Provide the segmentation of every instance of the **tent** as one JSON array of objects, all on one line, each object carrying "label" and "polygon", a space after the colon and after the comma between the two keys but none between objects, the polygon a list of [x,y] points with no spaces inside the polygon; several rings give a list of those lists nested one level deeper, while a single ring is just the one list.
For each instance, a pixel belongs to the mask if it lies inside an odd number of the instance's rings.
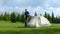
[{"label": "tent", "polygon": [[51,26],[51,24],[48,20],[48,19],[43,16],[39,16],[41,15],[33,17],[27,25],[29,26],[27,27],[38,27],[47,26]]}]

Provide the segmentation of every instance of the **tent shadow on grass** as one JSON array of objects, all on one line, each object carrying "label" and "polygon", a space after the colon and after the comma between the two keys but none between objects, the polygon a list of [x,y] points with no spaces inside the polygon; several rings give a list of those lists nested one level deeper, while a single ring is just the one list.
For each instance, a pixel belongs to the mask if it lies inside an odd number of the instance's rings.
[{"label": "tent shadow on grass", "polygon": [[30,27],[19,26],[17,27],[15,28],[36,28],[34,27]]}]

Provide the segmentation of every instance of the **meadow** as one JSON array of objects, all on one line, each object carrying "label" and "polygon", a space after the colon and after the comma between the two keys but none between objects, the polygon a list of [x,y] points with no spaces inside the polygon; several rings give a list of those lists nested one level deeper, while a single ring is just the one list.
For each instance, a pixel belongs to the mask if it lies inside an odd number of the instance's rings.
[{"label": "meadow", "polygon": [[52,24],[52,26],[41,27],[39,28],[34,28],[24,27],[24,23],[19,22],[15,23],[11,23],[10,21],[0,21],[0,34],[60,34],[60,24]]}]

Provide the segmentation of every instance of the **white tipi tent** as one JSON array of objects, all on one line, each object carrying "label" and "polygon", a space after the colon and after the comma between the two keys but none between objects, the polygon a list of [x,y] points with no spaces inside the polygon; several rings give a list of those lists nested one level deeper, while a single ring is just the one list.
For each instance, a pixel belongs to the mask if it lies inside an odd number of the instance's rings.
[{"label": "white tipi tent", "polygon": [[36,27],[47,26],[51,26],[50,22],[47,20],[48,19],[43,16],[39,16],[41,15],[33,17],[29,23],[27,25],[30,27]]}]

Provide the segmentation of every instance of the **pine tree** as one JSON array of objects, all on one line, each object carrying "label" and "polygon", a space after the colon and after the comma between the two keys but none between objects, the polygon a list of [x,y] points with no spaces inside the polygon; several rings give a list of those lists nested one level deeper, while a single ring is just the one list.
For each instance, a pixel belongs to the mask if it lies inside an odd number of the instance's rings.
[{"label": "pine tree", "polygon": [[56,23],[58,23],[58,19],[56,15],[55,22]]},{"label": "pine tree", "polygon": [[51,23],[52,21],[52,17],[49,15],[51,14],[49,14],[46,12],[45,11],[44,17],[46,17]]},{"label": "pine tree", "polygon": [[25,13],[23,12],[20,17],[22,23],[26,22],[25,21],[25,18],[24,17]]},{"label": "pine tree", "polygon": [[47,12],[45,12],[44,17],[48,18],[48,16]]},{"label": "pine tree", "polygon": [[10,21],[14,23],[14,22],[18,21],[16,19],[16,13],[15,12],[11,13],[10,20]]},{"label": "pine tree", "polygon": [[48,19],[51,23],[52,21],[52,19],[49,13],[48,15]]},{"label": "pine tree", "polygon": [[35,16],[37,16],[37,13],[35,11]]},{"label": "pine tree", "polygon": [[3,20],[3,14],[0,15],[0,20]]},{"label": "pine tree", "polygon": [[50,14],[48,14],[48,20],[50,20]]},{"label": "pine tree", "polygon": [[45,11],[44,17],[46,17],[46,13]]},{"label": "pine tree", "polygon": [[54,13],[52,11],[52,23],[54,23]]},{"label": "pine tree", "polygon": [[6,11],[3,18],[6,22],[7,21],[9,20],[9,13],[8,15]]},{"label": "pine tree", "polygon": [[17,17],[17,21],[20,22],[20,14],[18,14]]}]

